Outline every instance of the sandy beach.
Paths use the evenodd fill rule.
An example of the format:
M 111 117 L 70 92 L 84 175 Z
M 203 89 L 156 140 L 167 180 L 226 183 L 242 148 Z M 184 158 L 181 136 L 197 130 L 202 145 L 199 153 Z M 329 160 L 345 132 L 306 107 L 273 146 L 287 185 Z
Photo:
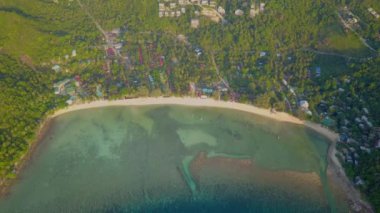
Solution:
M 251 105 L 232 102 L 219 101 L 212 99 L 206 99 L 187 97 L 160 97 L 154 98 L 148 97 L 146 98 L 141 98 L 118 100 L 111 101 L 101 100 L 84 103 L 75 104 L 64 109 L 58 110 L 48 117 L 48 121 L 55 117 L 71 112 L 88 109 L 112 106 L 134 106 L 157 105 L 177 105 L 197 107 L 211 107 L 238 110 L 283 122 L 287 122 L 300 125 L 304 125 L 309 128 L 328 138 L 331 142 L 328 153 L 329 158 L 328 161 L 328 175 L 337 182 L 345 193 L 353 211 L 374 212 L 368 203 L 361 199 L 361 194 L 353 185 L 346 175 L 342 166 L 336 156 L 336 151 L 335 147 L 339 135 L 331 130 L 325 128 L 318 124 L 301 120 L 284 112 L 277 112 L 273 113 L 270 109 L 259 108 Z

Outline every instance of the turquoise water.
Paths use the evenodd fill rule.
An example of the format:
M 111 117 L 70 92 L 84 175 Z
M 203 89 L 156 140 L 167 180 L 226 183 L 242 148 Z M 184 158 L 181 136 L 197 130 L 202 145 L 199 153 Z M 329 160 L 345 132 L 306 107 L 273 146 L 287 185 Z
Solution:
M 211 108 L 197 108 L 173 106 L 156 106 L 152 107 L 111 107 L 78 111 L 63 115 L 54 120 L 48 132 L 39 145 L 28 166 L 20 175 L 20 179 L 11 189 L 10 195 L 0 200 L 0 212 L 168 212 L 346 212 L 346 206 L 340 197 L 328 187 L 329 183 L 326 174 L 326 159 L 328 144 L 325 138 L 301 126 L 278 122 L 242 112 Z

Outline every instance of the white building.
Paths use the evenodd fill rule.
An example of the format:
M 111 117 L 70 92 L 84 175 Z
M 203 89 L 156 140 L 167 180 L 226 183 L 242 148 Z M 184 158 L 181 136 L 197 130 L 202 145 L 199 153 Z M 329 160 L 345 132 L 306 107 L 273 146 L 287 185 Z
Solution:
M 76 57 L 77 55 L 77 54 L 76 50 L 72 50 L 72 57 Z
M 306 100 L 302 100 L 299 102 L 299 106 L 303 109 L 307 110 L 309 108 L 309 104 Z
M 194 28 L 198 28 L 200 24 L 199 19 L 192 19 L 191 22 L 191 27 Z
M 236 16 L 240 16 L 244 15 L 244 11 L 240 9 L 236 9 L 238 10 L 235 10 L 235 14 Z

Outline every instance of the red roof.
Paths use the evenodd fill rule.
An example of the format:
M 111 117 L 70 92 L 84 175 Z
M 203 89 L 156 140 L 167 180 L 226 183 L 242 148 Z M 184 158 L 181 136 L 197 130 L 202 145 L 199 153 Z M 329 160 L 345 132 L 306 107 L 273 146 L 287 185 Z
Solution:
M 115 52 L 113 48 L 108 48 L 107 51 L 107 55 L 110 56 L 115 56 Z

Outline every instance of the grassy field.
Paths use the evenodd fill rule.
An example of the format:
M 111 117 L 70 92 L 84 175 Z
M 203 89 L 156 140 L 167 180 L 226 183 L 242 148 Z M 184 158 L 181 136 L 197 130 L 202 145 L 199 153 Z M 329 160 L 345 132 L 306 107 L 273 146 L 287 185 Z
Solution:
M 335 53 L 344 55 L 352 57 L 367 57 L 371 55 L 371 50 L 364 45 L 361 41 L 359 37 L 352 32 L 348 31 L 344 31 L 343 27 L 337 22 L 332 25 L 324 28 L 321 33 L 322 36 L 321 41 L 317 48 L 321 51 Z
M 0 24 L 1 28 L 0 37 L 0 46 L 2 50 L 13 56 L 18 57 L 22 55 L 28 55 L 34 58 L 40 58 L 43 54 L 39 50 L 46 49 L 51 43 L 51 36 L 45 33 L 39 32 L 34 26 L 34 22 L 23 17 L 15 14 L 14 13 L 0 12 Z

